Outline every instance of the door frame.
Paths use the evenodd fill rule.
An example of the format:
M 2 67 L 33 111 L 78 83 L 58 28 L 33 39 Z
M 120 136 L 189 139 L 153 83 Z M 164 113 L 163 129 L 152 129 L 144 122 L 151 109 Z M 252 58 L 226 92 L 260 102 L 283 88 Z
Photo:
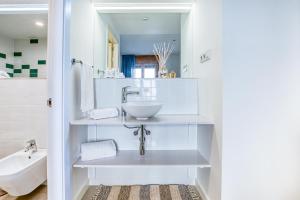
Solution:
M 70 5 L 70 0 L 50 0 L 48 6 L 48 47 L 47 51 L 48 63 L 48 98 L 52 98 L 52 106 L 49 108 L 48 117 L 49 126 L 48 131 L 48 159 L 47 163 L 48 183 L 48 199 L 63 200 L 68 200 L 70 195 L 69 170 L 68 164 L 65 161 L 68 155 L 67 137 L 68 135 L 68 121 L 66 109 L 67 108 L 64 104 L 65 100 L 64 92 L 66 88 L 65 72 L 67 65 L 66 59 L 69 57 L 65 55 L 69 52 L 68 45 L 69 47 L 68 40 L 64 39 L 68 37 L 68 22 L 66 20 L 70 14 L 68 9 Z

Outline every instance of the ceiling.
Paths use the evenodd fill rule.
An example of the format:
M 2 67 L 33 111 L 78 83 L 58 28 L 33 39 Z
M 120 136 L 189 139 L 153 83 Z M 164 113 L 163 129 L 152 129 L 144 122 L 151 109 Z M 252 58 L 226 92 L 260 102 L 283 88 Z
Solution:
M 125 13 L 120 14 L 100 14 L 103 15 L 108 15 L 115 28 L 116 28 L 120 35 L 126 35 L 130 34 L 134 35 L 153 34 L 180 34 L 180 14 L 178 13 L 131 13 L 129 14 Z M 149 20 L 142 20 L 146 17 Z
M 46 38 L 47 36 L 47 18 L 48 20 L 47 14 L 1 14 L 0 17 L 0 34 L 4 36 L 8 37 L 12 39 L 20 39 L 39 38 Z M 44 26 L 43 27 L 39 27 L 35 25 L 35 21 L 43 22 Z

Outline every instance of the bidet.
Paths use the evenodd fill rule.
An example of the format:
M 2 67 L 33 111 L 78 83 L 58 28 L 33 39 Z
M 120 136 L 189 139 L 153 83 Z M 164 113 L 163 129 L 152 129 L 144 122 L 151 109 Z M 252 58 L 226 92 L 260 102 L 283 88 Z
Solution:
M 10 196 L 20 196 L 28 194 L 40 185 L 46 181 L 47 177 L 47 149 L 39 149 L 33 154 L 32 154 L 30 159 L 28 158 L 28 154 L 22 150 L 6 157 L 0 160 L 0 188 L 7 192 Z

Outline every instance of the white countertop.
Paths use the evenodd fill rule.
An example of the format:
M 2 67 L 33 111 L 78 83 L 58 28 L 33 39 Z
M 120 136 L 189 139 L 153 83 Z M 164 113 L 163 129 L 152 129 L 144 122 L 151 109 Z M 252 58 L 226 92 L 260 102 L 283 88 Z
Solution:
M 202 116 L 198 115 L 157 115 L 156 117 L 150 118 L 146 120 L 137 120 L 134 118 L 128 117 L 125 119 L 120 117 L 118 118 L 112 118 L 96 120 L 86 118 L 75 120 L 73 120 L 69 123 L 72 125 L 121 125 L 125 124 L 126 125 L 141 125 L 139 124 L 148 125 L 213 125 L 214 123 L 210 120 Z

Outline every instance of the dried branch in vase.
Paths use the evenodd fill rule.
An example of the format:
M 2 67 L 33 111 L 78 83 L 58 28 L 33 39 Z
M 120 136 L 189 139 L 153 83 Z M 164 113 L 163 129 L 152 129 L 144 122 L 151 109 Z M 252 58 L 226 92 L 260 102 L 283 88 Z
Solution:
M 154 44 L 154 47 L 153 51 L 156 58 L 158 62 L 159 66 L 159 73 L 158 71 L 159 77 L 165 78 L 166 77 L 167 77 L 168 70 L 167 69 L 166 64 L 169 57 L 171 55 L 175 48 L 175 46 L 173 43 L 169 42 L 162 42 Z

